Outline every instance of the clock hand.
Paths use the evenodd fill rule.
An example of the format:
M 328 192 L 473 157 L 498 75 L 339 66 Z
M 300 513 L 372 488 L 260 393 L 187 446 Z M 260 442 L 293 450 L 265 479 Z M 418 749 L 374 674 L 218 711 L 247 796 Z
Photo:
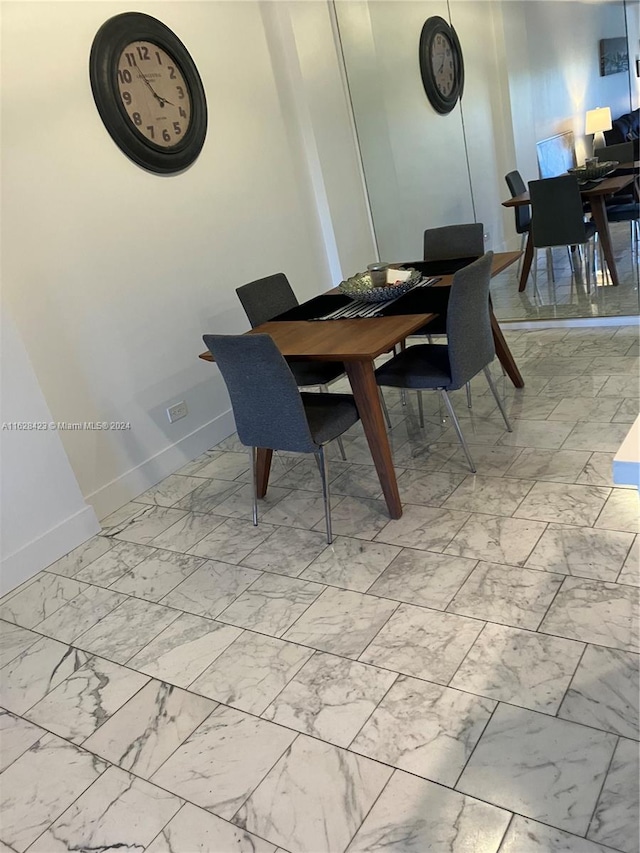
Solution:
M 158 100 L 161 106 L 164 107 L 165 103 L 174 106 L 172 103 L 165 98 L 158 95 L 153 88 L 142 71 L 138 68 L 139 75 L 143 80 L 152 93 L 154 97 Z

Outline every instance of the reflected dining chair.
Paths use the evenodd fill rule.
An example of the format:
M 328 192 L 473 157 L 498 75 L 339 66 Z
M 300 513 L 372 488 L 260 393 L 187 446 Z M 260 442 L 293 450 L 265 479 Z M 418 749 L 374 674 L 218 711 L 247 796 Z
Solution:
M 529 232 L 531 219 L 530 208 L 526 205 L 514 207 L 515 223 L 516 234 L 521 235 L 521 240 L 520 251 L 523 252 L 525 248 L 525 243 Z M 512 198 L 523 194 L 528 190 L 519 170 L 513 170 L 506 175 L 505 179 L 512 197 Z M 517 272 L 516 274 L 519 279 L 522 260 L 522 256 L 518 262 Z
M 271 337 L 266 334 L 249 335 L 203 335 L 203 341 L 215 359 L 229 392 L 238 435 L 241 443 L 250 449 L 253 501 L 252 505 L 253 525 L 258 525 L 256 448 L 315 454 L 322 481 L 326 525 L 327 541 L 330 545 L 332 540 L 328 461 L 324 445 L 340 436 L 359 420 L 358 410 L 352 396 L 348 394 L 300 392 L 294 375 Z
M 636 201 L 629 201 L 629 202 L 607 207 L 607 218 L 609 222 L 629 222 L 631 230 L 631 242 L 632 252 L 637 252 L 640 245 L 640 203 Z
M 634 149 L 633 142 L 629 141 L 595 149 L 594 154 L 601 162 L 610 161 L 616 161 L 623 167 L 614 169 L 613 175 L 620 175 L 637 174 L 637 170 L 634 166 Z M 636 187 L 632 184 L 606 198 L 605 203 L 606 208 L 629 204 L 640 201 Z
M 528 182 L 531 205 L 531 236 L 534 256 L 533 271 L 534 288 L 537 288 L 537 249 L 562 246 L 569 247 L 586 247 L 585 257 L 583 263 L 586 273 L 587 290 L 590 291 L 591 271 L 595 257 L 594 246 L 592 239 L 596 233 L 595 223 L 584 221 L 583 205 L 576 176 L 570 174 Z M 574 253 L 569 253 L 570 262 L 575 273 Z
M 285 274 L 276 273 L 246 284 L 235 290 L 253 329 L 300 304 Z M 308 387 L 319 386 L 323 392 L 328 393 L 328 384 L 344 376 L 344 365 L 339 362 L 309 362 L 291 359 L 286 359 L 299 387 Z M 343 461 L 347 459 L 342 438 L 337 441 Z
M 445 404 L 471 469 L 475 474 L 476 468 L 448 394 L 449 391 L 460 389 L 481 371 L 485 374 L 491 391 L 497 403 L 507 428 L 511 432 L 509 420 L 488 368 L 495 356 L 495 350 L 489 311 L 489 290 L 493 252 L 488 252 L 482 257 L 455 273 L 450 290 L 446 324 L 447 344 L 421 344 L 408 347 L 376 370 L 376 378 L 379 385 L 417 390 L 419 410 L 423 424 L 421 392 L 424 389 L 438 390 Z

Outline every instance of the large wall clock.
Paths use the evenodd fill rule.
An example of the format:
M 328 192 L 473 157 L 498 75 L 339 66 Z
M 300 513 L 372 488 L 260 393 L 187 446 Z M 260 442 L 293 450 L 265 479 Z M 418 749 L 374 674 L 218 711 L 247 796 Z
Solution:
M 142 13 L 130 12 L 112 17 L 101 26 L 94 39 L 90 55 L 90 81 L 95 102 L 101 118 L 114 141 L 131 160 L 150 171 L 163 174 L 177 173 L 191 165 L 202 149 L 207 131 L 207 110 L 205 93 L 196 65 L 183 43 L 169 28 L 157 19 Z
M 435 110 L 441 114 L 449 113 L 462 95 L 464 83 L 464 66 L 462 52 L 456 32 L 444 19 L 438 16 L 432 16 L 426 20 L 421 32 L 419 47 L 419 55 L 420 69 L 423 85 L 428 98 Z

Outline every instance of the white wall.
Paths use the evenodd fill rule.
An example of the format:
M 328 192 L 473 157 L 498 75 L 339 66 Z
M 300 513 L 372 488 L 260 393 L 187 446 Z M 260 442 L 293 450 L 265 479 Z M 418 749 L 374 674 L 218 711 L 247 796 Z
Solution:
M 87 66 L 92 37 L 105 19 L 131 8 L 127 3 L 7 2 L 3 4 L 2 57 L 3 150 L 2 155 L 3 286 L 54 420 L 130 421 L 129 432 L 67 432 L 61 437 L 84 496 L 102 517 L 229 433 L 233 427 L 227 395 L 216 368 L 197 359 L 203 333 L 243 331 L 248 325 L 233 289 L 245 282 L 283 269 L 301 300 L 336 283 L 340 263 L 369 260 L 373 250 L 365 204 L 351 192 L 359 182 L 344 93 L 338 88 L 322 105 L 323 120 L 345 130 L 322 142 L 325 173 L 334 181 L 351 179 L 349 214 L 341 219 L 337 266 L 331 261 L 299 125 L 292 119 L 303 110 L 306 88 L 321 85 L 302 69 L 302 86 L 293 100 L 283 86 L 273 5 L 250 2 L 140 2 L 135 8 L 160 18 L 183 39 L 200 69 L 208 99 L 209 129 L 202 153 L 190 171 L 166 178 L 140 170 L 117 149 L 100 121 L 90 90 Z M 178 400 L 187 401 L 189 416 L 170 426 L 164 409 Z M 335 186 L 329 198 L 335 215 L 338 202 Z M 303 66 L 309 49 L 303 46 L 298 60 Z
M 61 442 L 59 433 L 51 429 L 23 430 L 10 428 L 12 422 L 32 423 L 44 426 L 52 422 L 52 416 L 43 397 L 26 352 L 7 308 L 3 304 L 0 342 L 2 395 L 0 441 L 0 464 L 2 471 L 0 494 L 0 593 L 6 592 L 66 553 L 98 531 L 99 527 L 94 511 L 84 501 Z

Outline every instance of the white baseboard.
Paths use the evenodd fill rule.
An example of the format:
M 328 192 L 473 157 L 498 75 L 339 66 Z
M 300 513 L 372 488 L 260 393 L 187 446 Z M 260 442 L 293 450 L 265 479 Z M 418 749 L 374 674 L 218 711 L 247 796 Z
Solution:
M 100 526 L 92 506 L 87 505 L 81 510 L 55 527 L 23 546 L 17 551 L 2 559 L 0 574 L 0 592 L 4 594 L 39 572 L 99 532 Z
M 499 320 L 500 327 L 505 330 L 531 329 L 573 327 L 640 326 L 640 316 L 636 315 L 626 316 L 592 317 L 584 318 L 570 318 L 523 320 Z
M 232 410 L 230 409 L 215 418 L 139 465 L 131 469 L 94 492 L 84 497 L 93 507 L 98 518 L 102 519 L 114 511 L 161 481 L 233 433 L 235 426 Z

